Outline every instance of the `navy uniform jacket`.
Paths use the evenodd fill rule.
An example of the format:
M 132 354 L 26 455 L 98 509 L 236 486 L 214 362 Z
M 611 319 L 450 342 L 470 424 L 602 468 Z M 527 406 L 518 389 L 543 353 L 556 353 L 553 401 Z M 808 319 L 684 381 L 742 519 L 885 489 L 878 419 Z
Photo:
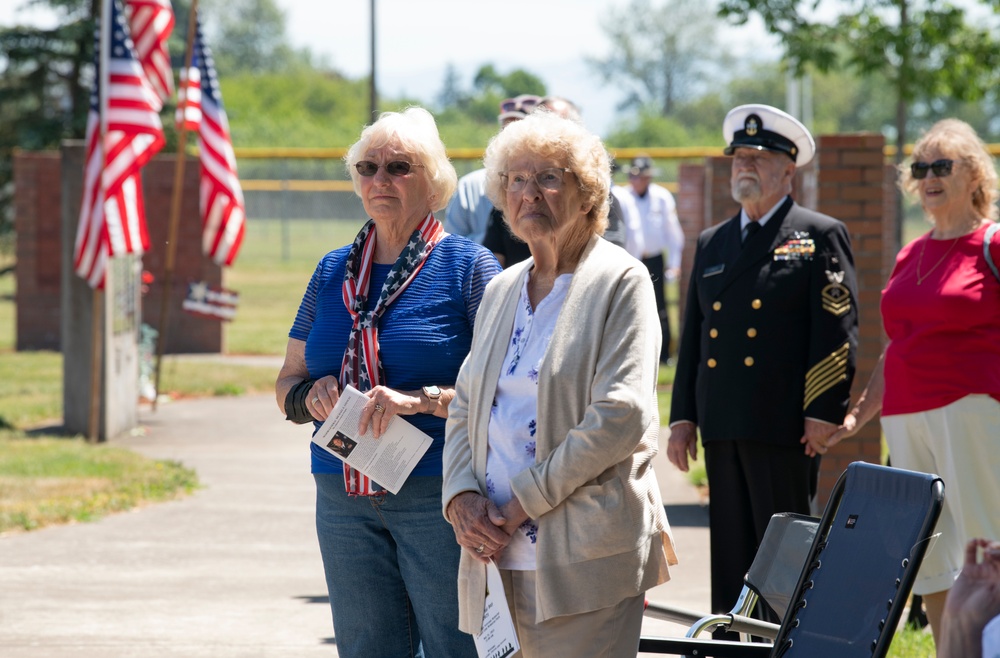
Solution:
M 691 276 L 672 398 L 670 422 L 685 420 L 698 424 L 703 442 L 740 439 L 797 445 L 804 432 L 804 419 L 808 417 L 839 424 L 846 413 L 854 371 L 857 339 L 856 279 L 848 232 L 842 222 L 798 206 L 789 197 L 746 247 L 742 248 L 739 215 L 700 234 Z

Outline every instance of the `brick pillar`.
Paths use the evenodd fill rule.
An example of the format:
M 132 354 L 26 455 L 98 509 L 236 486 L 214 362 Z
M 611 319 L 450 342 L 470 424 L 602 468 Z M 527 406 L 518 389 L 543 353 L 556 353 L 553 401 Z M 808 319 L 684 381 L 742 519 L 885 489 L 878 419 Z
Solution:
M 678 316 L 680 323 L 675 332 L 675 340 L 679 342 L 686 304 L 686 297 L 698 236 L 705 227 L 704 220 L 706 170 L 704 166 L 691 164 L 681 164 L 678 173 L 678 191 L 676 196 L 678 219 L 685 237 L 681 270 L 678 283 Z
M 16 350 L 60 350 L 61 218 L 61 159 L 58 152 L 18 152 L 14 158 L 16 254 Z
M 884 138 L 880 134 L 863 133 L 859 134 L 821 136 L 818 140 L 818 211 L 833 216 L 846 224 L 851 237 L 858 282 L 859 334 L 856 375 L 852 389 L 852 404 L 866 384 L 882 350 L 882 330 L 879 306 L 881 290 L 885 281 L 884 248 L 886 209 L 893 204 L 886 201 L 886 170 L 883 152 Z M 881 432 L 878 422 L 871 422 L 856 435 L 833 448 L 822 460 L 818 504 L 823 507 L 837 478 L 853 460 L 879 463 L 881 454 Z
M 18 152 L 14 159 L 15 187 L 15 224 L 17 235 L 16 289 L 17 293 L 16 349 L 21 350 L 59 350 L 62 315 L 66 312 L 61 306 L 62 245 L 65 238 L 72 245 L 76 233 L 62 231 L 62 176 L 82 178 L 83 170 L 63 171 L 60 152 Z M 222 286 L 222 269 L 201 254 L 201 223 L 198 205 L 199 164 L 196 158 L 188 158 L 186 166 L 167 339 L 165 353 L 214 353 L 223 351 L 223 328 L 220 322 L 188 314 L 180 309 L 190 281 L 205 281 L 212 286 Z M 159 155 L 143 168 L 143 188 L 147 223 L 151 244 L 149 252 L 143 256 L 143 266 L 157 278 L 142 302 L 143 322 L 158 327 L 175 162 L 175 155 Z M 80 199 L 69 199 L 73 213 L 78 213 Z M 72 226 L 77 226 L 74 214 Z
M 190 281 L 204 281 L 215 288 L 222 285 L 222 268 L 202 254 L 199 194 L 200 165 L 196 158 L 188 157 L 185 163 L 183 187 L 175 257 L 175 263 L 168 314 L 169 324 L 164 353 L 210 353 L 223 352 L 223 322 L 192 315 L 181 309 Z M 160 154 L 144 167 L 143 176 L 147 221 L 151 246 L 149 251 L 143 258 L 143 267 L 156 278 L 143 299 L 143 321 L 156 329 L 160 326 L 160 321 L 166 255 L 176 162 L 176 155 Z

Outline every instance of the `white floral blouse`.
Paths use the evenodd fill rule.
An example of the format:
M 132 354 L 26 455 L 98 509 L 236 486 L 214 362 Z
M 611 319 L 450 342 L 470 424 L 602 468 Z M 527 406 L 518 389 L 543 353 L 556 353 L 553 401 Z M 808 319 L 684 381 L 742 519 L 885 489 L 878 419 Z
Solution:
M 488 433 L 487 466 L 486 480 L 488 497 L 499 507 L 513 499 L 510 478 L 535 464 L 535 441 L 539 369 L 550 341 L 573 274 L 564 274 L 557 277 L 552 290 L 538 305 L 536 309 L 531 308 L 527 290 L 528 276 L 523 283 L 510 341 L 492 405 Z M 538 524 L 530 518 L 520 526 L 498 562 L 500 568 L 512 570 L 532 570 L 536 568 L 535 547 L 538 537 Z

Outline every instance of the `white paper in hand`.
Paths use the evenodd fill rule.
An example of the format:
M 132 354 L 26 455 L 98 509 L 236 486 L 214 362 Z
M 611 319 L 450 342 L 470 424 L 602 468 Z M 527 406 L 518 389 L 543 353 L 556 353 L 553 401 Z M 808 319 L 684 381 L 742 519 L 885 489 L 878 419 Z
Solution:
M 331 414 L 313 437 L 313 442 L 359 471 L 392 493 L 397 494 L 408 476 L 432 443 L 432 438 L 398 415 L 391 419 L 385 431 L 379 439 L 375 439 L 370 426 L 365 434 L 357 433 L 362 411 L 370 398 L 350 385 L 343 390 Z
M 473 635 L 479 658 L 504 658 L 517 652 L 520 648 L 517 638 L 498 567 L 491 560 L 487 566 L 487 587 L 482 628 L 482 633 Z

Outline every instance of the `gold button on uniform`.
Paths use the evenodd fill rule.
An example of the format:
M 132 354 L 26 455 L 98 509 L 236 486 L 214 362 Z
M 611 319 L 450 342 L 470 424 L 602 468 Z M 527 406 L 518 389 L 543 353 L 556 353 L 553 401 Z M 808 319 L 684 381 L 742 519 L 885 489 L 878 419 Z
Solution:
M 710 368 L 714 368 L 718 365 L 715 359 L 709 358 L 707 361 L 707 366 Z
M 744 362 L 747 367 L 750 367 L 754 365 L 754 360 L 753 358 L 749 356 L 745 358 Z
M 747 331 L 747 335 L 749 338 L 753 338 L 757 336 L 757 331 L 756 329 L 751 327 Z
M 760 309 L 762 305 L 762 303 L 760 299 L 754 299 L 751 304 L 752 308 L 755 309 Z
M 719 333 L 717 329 L 713 328 L 711 328 L 709 334 L 711 338 L 717 338 Z
M 714 302 L 712 306 L 713 310 L 717 311 L 721 310 L 722 306 L 721 302 L 717 301 L 715 302 Z

